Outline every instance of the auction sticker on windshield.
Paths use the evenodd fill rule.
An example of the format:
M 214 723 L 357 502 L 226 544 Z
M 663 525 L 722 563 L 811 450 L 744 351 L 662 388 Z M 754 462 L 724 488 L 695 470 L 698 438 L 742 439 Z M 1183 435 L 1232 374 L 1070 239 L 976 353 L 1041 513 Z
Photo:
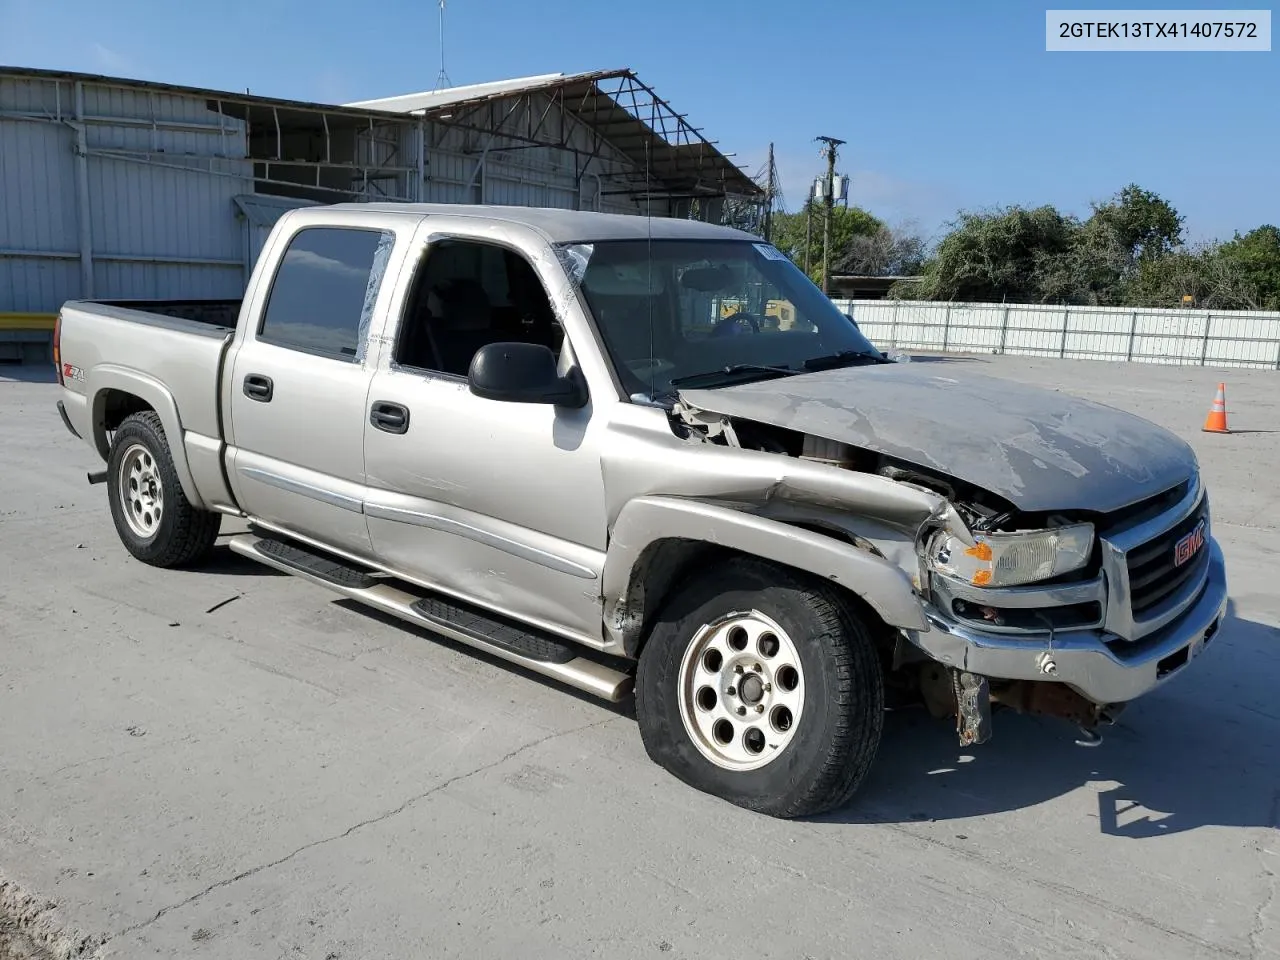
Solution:
M 769 244 L 757 243 L 752 246 L 767 259 L 780 261 L 786 259 L 784 255 L 773 246 Z

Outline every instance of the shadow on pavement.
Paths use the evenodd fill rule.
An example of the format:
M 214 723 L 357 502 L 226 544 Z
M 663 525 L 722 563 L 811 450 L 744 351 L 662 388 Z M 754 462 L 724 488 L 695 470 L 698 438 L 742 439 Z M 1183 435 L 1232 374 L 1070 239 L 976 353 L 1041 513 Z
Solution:
M 1033 806 L 1096 783 L 1100 832 L 1116 837 L 1138 839 L 1171 835 L 1205 826 L 1280 827 L 1280 781 L 1276 765 L 1280 750 L 1280 629 L 1234 617 L 1231 607 L 1217 643 L 1166 686 L 1129 706 L 1114 726 L 1103 728 L 1104 743 L 1091 749 L 1074 743 L 1074 728 L 1065 722 L 1001 712 L 994 715 L 994 738 L 979 747 L 960 748 L 950 722 L 934 720 L 923 711 L 889 713 L 877 763 L 849 808 L 815 819 L 850 824 L 962 819 Z
M 391 626 L 432 643 L 447 647 L 527 678 L 531 683 L 540 683 L 581 701 L 595 705 L 615 714 L 635 720 L 634 699 L 630 694 L 618 703 L 610 702 L 544 676 L 522 666 L 487 652 L 436 633 L 424 626 L 420 626 L 347 598 L 333 600 L 335 605 L 375 621 Z
M 216 545 L 210 556 L 202 562 L 199 569 L 202 574 L 206 573 L 239 576 L 269 576 L 282 577 L 287 575 L 279 570 L 235 553 L 224 542 Z

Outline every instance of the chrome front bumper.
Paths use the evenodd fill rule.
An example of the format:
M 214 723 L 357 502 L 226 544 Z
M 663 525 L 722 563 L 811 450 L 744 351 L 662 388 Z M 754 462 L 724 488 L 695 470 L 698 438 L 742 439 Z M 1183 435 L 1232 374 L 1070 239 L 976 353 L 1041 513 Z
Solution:
M 1227 590 L 1224 559 L 1218 543 L 1210 538 L 1208 572 L 1198 599 L 1173 621 L 1133 642 L 1101 630 L 1062 631 L 1054 635 L 1051 645 L 1046 636 L 1031 637 L 983 632 L 954 622 L 932 607 L 925 609 L 931 625 L 929 631 L 907 633 L 912 642 L 935 659 L 950 666 L 995 679 L 1059 681 L 1066 684 L 1097 704 L 1115 704 L 1135 699 L 1171 678 L 1197 656 L 1216 634 L 1226 610 Z M 1044 668 L 1052 660 L 1052 673 Z

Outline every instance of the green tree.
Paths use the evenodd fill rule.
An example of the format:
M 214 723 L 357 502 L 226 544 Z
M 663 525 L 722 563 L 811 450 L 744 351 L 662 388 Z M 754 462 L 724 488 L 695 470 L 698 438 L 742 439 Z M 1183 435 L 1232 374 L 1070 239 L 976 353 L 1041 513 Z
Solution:
M 903 287 L 901 294 L 917 299 L 1000 302 L 1043 302 L 1059 293 L 1069 272 L 1062 259 L 1069 254 L 1078 223 L 1048 205 L 1032 209 L 1012 206 L 985 213 L 962 213 L 949 234 L 939 243 L 935 255 L 923 266 L 921 283 Z
M 1092 220 L 1112 230 L 1116 240 L 1134 262 L 1167 254 L 1183 243 L 1183 217 L 1165 200 L 1158 195 L 1131 183 L 1105 203 L 1093 205 Z
M 820 283 L 823 263 L 823 229 L 825 206 L 811 201 L 805 208 L 796 213 L 775 215 L 773 222 L 773 244 L 803 270 L 807 252 L 809 261 L 808 274 L 816 283 Z M 838 272 L 837 265 L 849 250 L 854 238 L 874 236 L 887 228 L 881 220 L 862 208 L 836 206 L 832 212 L 831 236 L 832 242 L 832 271 Z M 811 237 L 806 222 L 810 212 L 812 216 Z
M 1096 305 L 1115 305 L 1123 301 L 1125 286 L 1134 271 L 1132 250 L 1112 226 L 1103 219 L 1094 216 L 1073 230 L 1068 250 L 1054 261 L 1052 272 L 1041 281 L 1041 301 Z
M 1259 309 L 1280 310 L 1280 228 L 1267 223 L 1243 235 L 1236 233 L 1233 239 L 1219 246 L 1220 255 L 1233 263 L 1244 279 L 1253 289 L 1254 297 Z
M 1071 280 L 1059 292 L 1061 302 L 1101 305 L 1120 305 L 1128 302 L 1141 265 L 1163 258 L 1181 247 L 1183 240 L 1183 218 L 1168 202 L 1151 191 L 1129 184 L 1106 202 L 1092 204 L 1092 214 L 1076 234 L 1066 265 Z
M 1006 302 L 1120 305 L 1155 293 L 1159 270 L 1149 266 L 1141 284 L 1139 280 L 1143 265 L 1155 263 L 1183 247 L 1183 217 L 1162 197 L 1131 183 L 1104 202 L 1091 204 L 1092 213 L 1084 222 L 1047 205 L 1029 209 L 1014 205 L 986 213 L 963 213 L 923 269 L 924 282 L 891 289 L 890 297 Z
M 1224 253 L 1222 247 L 1210 244 L 1192 248 L 1180 248 L 1158 257 L 1145 258 L 1139 265 L 1137 272 L 1127 290 L 1127 306 L 1180 307 L 1185 305 L 1184 297 L 1190 297 L 1192 306 L 1203 309 L 1258 309 L 1260 305 L 1255 287 L 1238 261 Z
M 919 272 L 925 260 L 925 245 L 923 239 L 914 234 L 885 227 L 874 233 L 855 235 L 833 261 L 832 266 L 833 273 L 857 276 L 912 276 Z

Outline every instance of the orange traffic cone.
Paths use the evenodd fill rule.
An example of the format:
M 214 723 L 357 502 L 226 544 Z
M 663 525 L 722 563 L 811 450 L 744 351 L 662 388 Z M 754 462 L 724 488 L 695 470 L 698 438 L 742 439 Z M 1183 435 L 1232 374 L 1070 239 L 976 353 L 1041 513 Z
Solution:
M 1220 383 L 1207 418 L 1203 427 L 1203 432 L 1229 433 L 1225 397 L 1225 383 Z

